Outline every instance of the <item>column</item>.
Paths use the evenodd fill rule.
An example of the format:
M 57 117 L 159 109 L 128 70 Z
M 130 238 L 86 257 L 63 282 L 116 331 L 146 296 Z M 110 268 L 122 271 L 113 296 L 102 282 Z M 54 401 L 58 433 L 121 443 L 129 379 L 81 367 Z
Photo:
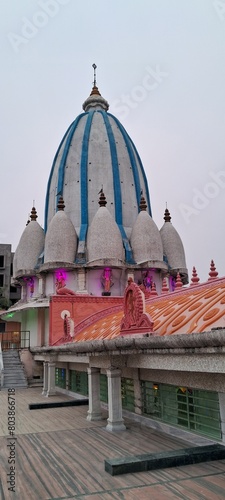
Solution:
M 81 269 L 83 268 L 79 269 L 78 269 L 77 273 L 78 287 L 78 293 L 81 294 L 87 294 L 86 283 L 86 274 L 85 269 Z
M 102 418 L 101 410 L 100 395 L 100 369 L 98 368 L 89 367 L 87 370 L 88 374 L 88 380 L 89 402 L 89 408 L 87 418 L 88 421 L 101 420 Z
M 52 396 L 56 394 L 55 387 L 55 361 L 50 361 L 48 364 L 48 385 L 47 396 Z
M 222 440 L 225 445 L 225 393 L 219 393 L 219 398 L 220 416 L 221 422 Z
M 47 395 L 48 387 L 48 362 L 44 362 L 43 365 L 43 388 L 42 395 L 46 396 Z
M 122 415 L 122 409 L 121 386 L 121 370 L 112 368 L 107 370 L 108 390 L 108 408 L 109 416 L 107 420 L 108 423 L 105 430 L 112 431 L 121 431 L 126 429 Z

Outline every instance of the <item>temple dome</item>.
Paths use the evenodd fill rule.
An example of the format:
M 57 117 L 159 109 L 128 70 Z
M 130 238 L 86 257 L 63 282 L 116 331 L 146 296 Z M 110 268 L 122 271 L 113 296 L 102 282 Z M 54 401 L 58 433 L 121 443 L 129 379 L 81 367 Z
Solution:
M 74 227 L 68 216 L 64 213 L 64 205 L 62 196 L 58 204 L 58 212 L 55 214 L 50 223 L 46 235 L 45 242 L 44 263 L 52 263 L 57 262 L 70 263 L 74 263 L 76 253 L 77 245 L 77 235 Z
M 14 277 L 17 277 L 21 275 L 28 275 L 33 273 L 35 269 L 38 259 L 40 255 L 43 251 L 45 238 L 44 231 L 36 220 L 37 216 L 35 208 L 33 206 L 31 213 L 31 219 L 25 228 L 21 236 L 19 243 L 15 252 L 13 264 L 14 273 Z
M 67 130 L 60 144 L 55 156 L 50 174 L 47 188 L 45 210 L 45 230 L 47 230 L 50 223 L 57 210 L 57 199 L 60 193 L 63 197 L 65 204 L 65 212 L 73 223 L 79 239 L 78 254 L 82 253 L 85 246 L 87 231 L 98 209 L 96 195 L 103 185 L 104 191 L 107 192 L 108 210 L 118 225 L 123 239 L 125 248 L 135 221 L 139 211 L 138 206 L 141 191 L 142 189 L 151 213 L 148 185 L 142 163 L 134 144 L 126 131 L 118 119 L 107 111 L 108 103 L 100 94 L 97 87 L 93 87 L 92 93 L 83 105 L 85 111 L 78 116 Z M 126 259 L 130 249 L 126 250 Z
M 155 223 L 151 217 L 146 211 L 146 204 L 143 210 L 140 205 L 141 210 L 135 222 L 132 230 L 131 237 L 130 241 L 133 252 L 133 256 L 137 264 L 147 263 L 147 262 L 157 268 L 163 269 L 167 269 L 166 265 L 163 261 L 163 247 L 161 238 L 159 230 Z
M 182 278 L 184 284 L 188 283 L 188 273 L 185 256 L 184 247 L 181 239 L 178 233 L 171 223 L 171 218 L 168 209 L 166 209 L 164 218 L 165 222 L 160 231 L 161 236 L 163 245 L 163 250 L 165 255 L 167 259 L 171 274 L 175 276 L 179 272 Z
M 124 263 L 125 257 L 121 234 L 117 225 L 112 216 L 106 207 L 106 201 L 101 201 L 101 196 L 99 202 L 100 206 L 88 230 L 87 241 L 87 256 L 88 264 L 104 266 L 106 264 L 112 266 L 119 266 Z M 105 196 L 102 192 L 102 198 Z

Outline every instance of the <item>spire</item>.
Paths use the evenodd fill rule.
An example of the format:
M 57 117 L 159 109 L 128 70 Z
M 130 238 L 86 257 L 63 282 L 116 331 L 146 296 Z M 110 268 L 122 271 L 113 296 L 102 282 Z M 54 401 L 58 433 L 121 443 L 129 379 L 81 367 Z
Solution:
M 60 195 L 57 206 L 58 210 L 64 211 L 65 206 L 64 201 L 62 196 Z
M 141 194 L 140 206 L 139 204 L 140 211 L 146 211 L 147 207 L 147 204 L 144 196 L 142 195 Z
M 96 84 L 96 72 L 97 66 L 94 62 L 92 66 L 94 70 L 94 77 L 93 86 L 90 96 L 94 95 L 98 95 L 101 96 L 101 95 Z
M 165 210 L 164 217 L 164 221 L 166 222 L 170 222 L 171 220 L 171 218 L 169 210 L 167 209 L 167 205 Z
M 97 66 L 94 62 L 92 66 L 94 70 L 94 80 L 93 85 L 95 88 L 96 84 L 96 72 Z
M 178 271 L 176 278 L 175 289 L 175 291 L 180 289 L 184 286 L 183 285 L 180 274 Z
M 197 273 L 195 266 L 193 266 L 192 273 L 192 277 L 190 286 L 197 285 L 200 280 Z
M 210 267 L 210 269 L 208 281 L 216 279 L 218 275 L 218 271 L 217 273 L 216 268 L 213 260 L 211 260 Z
M 100 93 L 96 84 L 96 72 L 97 66 L 94 62 L 92 66 L 94 70 L 94 78 L 92 90 L 89 97 L 87 98 L 83 104 L 83 108 L 85 112 L 95 109 L 102 109 L 106 111 L 108 110 L 109 106 L 108 102 L 102 97 Z
M 38 217 L 37 214 L 35 207 L 33 207 L 31 211 L 31 213 L 30 217 L 31 221 L 36 221 L 37 217 Z
M 164 294 L 169 292 L 169 287 L 168 289 L 167 280 L 165 276 L 163 279 L 162 286 L 162 288 L 161 293 Z
M 158 296 L 158 294 L 156 288 L 155 282 L 152 282 L 152 285 L 150 294 L 151 298 L 153 296 Z
M 106 198 L 103 192 L 103 188 L 102 188 L 99 193 L 100 194 L 99 198 L 99 202 L 98 202 L 100 207 L 105 207 L 107 203 Z

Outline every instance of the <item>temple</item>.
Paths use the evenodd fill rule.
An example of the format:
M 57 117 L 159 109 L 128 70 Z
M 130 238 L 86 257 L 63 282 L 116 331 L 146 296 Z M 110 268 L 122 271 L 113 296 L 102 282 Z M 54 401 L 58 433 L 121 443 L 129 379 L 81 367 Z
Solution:
M 108 431 L 125 430 L 123 414 L 129 412 L 130 417 L 170 432 L 173 427 L 192 434 L 197 433 L 212 439 L 225 441 L 225 419 L 224 330 L 225 278 L 219 278 L 212 260 L 207 283 L 201 283 L 194 267 L 190 285 L 182 240 L 171 221 L 171 216 L 167 206 L 162 217 L 162 228 L 158 228 L 153 219 L 148 184 L 143 165 L 134 143 L 118 119 L 109 112 L 109 104 L 101 95 L 96 83 L 96 68 L 94 64 L 94 83 L 90 95 L 83 104 L 83 110 L 65 132 L 56 152 L 50 172 L 46 192 L 44 229 L 38 224 L 36 207 L 32 208 L 30 218 L 22 234 L 14 256 L 14 281 L 22 290 L 21 300 L 0 316 L 6 323 L 6 332 L 16 332 L 21 356 L 29 382 L 37 378 L 43 382 L 43 394 L 50 397 L 60 390 L 78 397 L 89 396 L 88 420 L 101 419 L 101 404 L 108 404 L 109 416 L 106 427 Z M 10 343 L 10 333 L 4 342 Z

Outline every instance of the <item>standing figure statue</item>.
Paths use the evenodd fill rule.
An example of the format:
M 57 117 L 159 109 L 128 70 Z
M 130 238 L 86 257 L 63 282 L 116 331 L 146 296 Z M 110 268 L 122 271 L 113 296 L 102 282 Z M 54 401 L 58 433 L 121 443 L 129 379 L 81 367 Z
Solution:
M 103 293 L 104 294 L 110 295 L 110 289 L 114 284 L 112 280 L 112 272 L 110 268 L 105 268 L 102 275 L 101 279 L 101 283 L 104 290 Z

